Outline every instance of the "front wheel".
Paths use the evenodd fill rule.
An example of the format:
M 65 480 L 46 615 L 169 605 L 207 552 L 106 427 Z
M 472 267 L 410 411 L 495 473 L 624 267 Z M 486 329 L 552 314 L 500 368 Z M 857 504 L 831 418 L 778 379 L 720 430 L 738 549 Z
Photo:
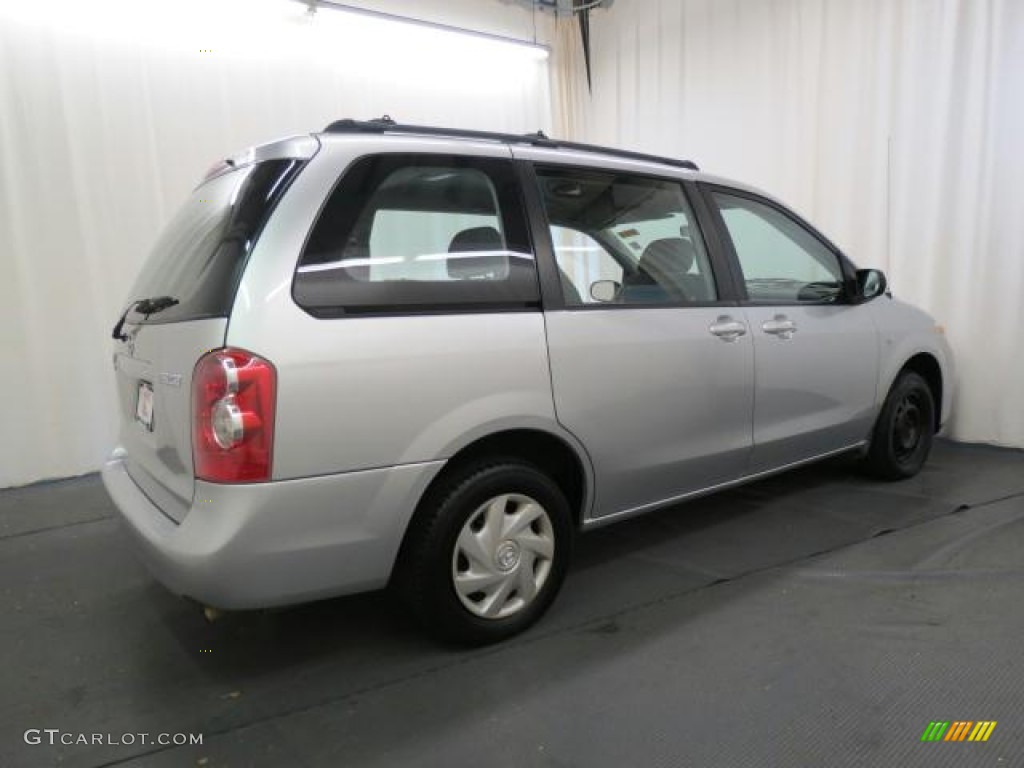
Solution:
M 867 470 L 877 477 L 887 480 L 896 480 L 908 478 L 918 473 L 926 460 L 931 449 L 935 420 L 935 405 L 932 393 L 927 383 L 919 374 L 909 371 L 901 374 L 894 383 L 884 403 L 875 426 L 866 462 Z
M 512 458 L 481 463 L 459 470 L 430 498 L 426 499 L 403 548 L 396 587 L 426 629 L 442 639 L 471 644 L 498 642 L 528 628 L 548 609 L 560 587 L 568 565 L 572 535 L 570 509 L 558 485 L 537 468 Z

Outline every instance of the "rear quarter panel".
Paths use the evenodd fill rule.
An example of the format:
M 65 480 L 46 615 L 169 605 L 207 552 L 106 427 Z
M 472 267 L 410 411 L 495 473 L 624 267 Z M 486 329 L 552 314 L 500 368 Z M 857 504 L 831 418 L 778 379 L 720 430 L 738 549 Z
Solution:
M 345 168 L 356 158 L 375 151 L 451 153 L 450 142 L 413 138 L 380 142 L 367 138 L 326 137 L 320 152 L 293 184 L 265 228 L 242 280 L 229 323 L 227 343 L 257 353 L 272 362 L 278 373 L 278 400 L 275 429 L 273 479 L 286 479 L 445 459 L 471 440 L 502 429 L 532 427 L 560 434 L 552 401 L 543 315 L 538 311 L 520 312 L 359 317 L 316 319 L 294 304 L 291 293 L 293 274 L 303 245 L 322 203 Z M 486 156 L 510 157 L 507 146 L 465 143 L 461 150 Z

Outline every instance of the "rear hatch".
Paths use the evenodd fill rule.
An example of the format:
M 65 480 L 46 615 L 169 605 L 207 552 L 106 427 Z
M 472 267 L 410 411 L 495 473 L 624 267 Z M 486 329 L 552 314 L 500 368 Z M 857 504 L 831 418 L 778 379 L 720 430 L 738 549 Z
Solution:
M 120 411 L 120 444 L 126 453 L 126 470 L 140 488 L 169 517 L 180 522 L 192 505 L 195 484 L 192 450 L 191 384 L 195 364 L 206 352 L 223 346 L 232 303 L 249 255 L 262 228 L 280 197 L 317 147 L 316 139 L 308 137 L 266 146 L 215 167 L 184 204 L 161 235 L 130 293 L 131 299 L 114 331 L 115 341 L 114 361 Z

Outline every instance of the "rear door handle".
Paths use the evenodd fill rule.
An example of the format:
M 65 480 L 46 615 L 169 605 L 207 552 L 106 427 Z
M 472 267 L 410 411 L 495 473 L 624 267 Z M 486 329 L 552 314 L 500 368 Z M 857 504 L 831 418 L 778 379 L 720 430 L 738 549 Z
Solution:
M 709 332 L 714 335 L 728 342 L 732 342 L 746 334 L 747 329 L 744 323 L 735 320 L 730 316 L 724 315 L 717 318 L 717 320 L 709 326 Z
M 775 335 L 782 339 L 788 339 L 792 338 L 797 329 L 796 324 L 785 315 L 779 314 L 772 319 L 763 323 L 761 327 L 765 333 Z

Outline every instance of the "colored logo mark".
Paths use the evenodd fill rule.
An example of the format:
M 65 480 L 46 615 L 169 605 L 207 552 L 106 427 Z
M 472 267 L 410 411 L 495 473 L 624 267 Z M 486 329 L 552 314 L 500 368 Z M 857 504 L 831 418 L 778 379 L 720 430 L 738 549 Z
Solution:
M 957 742 L 969 741 L 974 742 L 983 742 L 989 739 L 997 723 L 996 721 L 931 721 L 920 738 L 922 742 L 952 741 Z

